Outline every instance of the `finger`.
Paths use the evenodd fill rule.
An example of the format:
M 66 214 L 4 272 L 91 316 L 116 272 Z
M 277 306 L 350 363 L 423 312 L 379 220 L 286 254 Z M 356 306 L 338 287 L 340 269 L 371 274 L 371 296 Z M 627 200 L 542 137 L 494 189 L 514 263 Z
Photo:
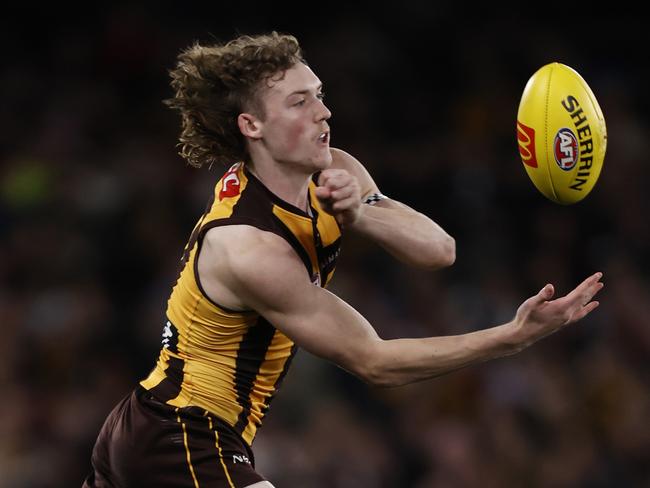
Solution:
M 567 298 L 573 299 L 574 297 L 582 294 L 583 292 L 599 282 L 603 275 L 601 272 L 597 272 L 588 277 L 573 290 L 567 295 Z
M 355 188 L 354 185 L 348 185 L 336 190 L 331 192 L 331 198 L 338 200 L 342 200 L 353 196 L 355 192 Z
M 333 191 L 338 190 L 347 186 L 351 185 L 351 178 L 346 175 L 339 176 L 328 179 L 325 185 L 328 188 Z
M 570 322 L 572 323 L 580 320 L 590 313 L 592 311 L 599 306 L 599 302 L 597 301 L 590 302 L 579 310 L 571 317 Z
M 318 185 L 321 186 L 328 186 L 328 184 L 331 180 L 335 178 L 337 174 L 337 170 L 325 170 L 320 173 L 320 174 L 318 178 Z
M 555 292 L 553 285 L 549 283 L 542 288 L 539 293 L 531 298 L 535 304 L 544 303 L 542 302 L 551 300 Z
M 585 307 L 594 297 L 605 285 L 601 282 L 596 282 L 582 295 L 582 299 L 581 304 Z
M 603 273 L 601 272 L 597 272 L 593 274 L 590 277 L 586 278 L 580 286 L 584 285 L 587 286 L 593 285 L 598 283 L 601 279 L 603 275 Z
M 329 188 L 323 186 L 319 186 L 315 188 L 315 194 L 317 198 L 322 199 L 327 199 L 331 197 L 331 192 Z
M 340 170 L 335 170 L 338 172 L 328 174 L 324 182 L 324 185 L 333 190 L 346 186 L 357 180 L 355 177 L 346 171 Z
M 566 296 L 569 303 L 574 304 L 580 304 L 581 306 L 587 303 L 602 289 L 604 285 L 602 282 L 598 281 L 602 275 L 601 273 L 596 273 L 587 279 Z
M 328 181 L 336 179 L 346 175 L 349 176 L 349 174 L 347 171 L 340 169 L 326 169 L 321 172 L 318 179 L 319 186 L 324 186 Z
M 332 206 L 333 210 L 338 211 L 343 211 L 360 205 L 359 200 L 353 197 L 351 197 L 335 202 Z

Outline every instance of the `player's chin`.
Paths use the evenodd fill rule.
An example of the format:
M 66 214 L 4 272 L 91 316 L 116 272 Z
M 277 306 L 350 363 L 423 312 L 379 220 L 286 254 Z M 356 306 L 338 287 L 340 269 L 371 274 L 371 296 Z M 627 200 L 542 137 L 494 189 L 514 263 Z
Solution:
M 315 170 L 323 170 L 329 168 L 331 165 L 333 160 L 331 152 L 329 146 L 323 145 L 318 151 L 311 159 Z

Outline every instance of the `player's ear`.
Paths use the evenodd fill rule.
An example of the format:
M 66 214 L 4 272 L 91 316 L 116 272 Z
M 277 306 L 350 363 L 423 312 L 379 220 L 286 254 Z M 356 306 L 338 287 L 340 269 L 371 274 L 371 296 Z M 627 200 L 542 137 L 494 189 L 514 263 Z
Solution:
M 261 129 L 262 125 L 260 120 L 255 116 L 249 113 L 240 113 L 237 120 L 239 128 L 242 134 L 247 137 L 254 139 L 259 139 L 263 136 L 261 134 Z

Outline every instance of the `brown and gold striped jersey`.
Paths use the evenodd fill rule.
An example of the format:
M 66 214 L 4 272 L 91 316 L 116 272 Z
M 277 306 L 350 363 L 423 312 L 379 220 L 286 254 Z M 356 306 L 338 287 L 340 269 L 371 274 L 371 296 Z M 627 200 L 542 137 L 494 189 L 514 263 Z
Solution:
M 309 191 L 310 214 L 306 213 L 282 200 L 265 187 L 241 162 L 231 167 L 217 183 L 207 209 L 196 225 L 182 256 L 180 274 L 168 301 L 162 348 L 155 368 L 140 384 L 168 404 L 177 407 L 196 406 L 215 414 L 233 427 L 250 446 L 275 393 L 278 389 L 296 351 L 294 343 L 255 311 L 232 311 L 211 300 L 203 290 L 198 276 L 197 263 L 202 241 L 207 231 L 213 227 L 229 225 L 248 225 L 279 235 L 289 243 L 303 262 L 313 285 L 326 286 L 333 274 L 339 251 L 341 232 L 334 218 L 322 210 L 314 194 L 315 178 L 310 182 Z

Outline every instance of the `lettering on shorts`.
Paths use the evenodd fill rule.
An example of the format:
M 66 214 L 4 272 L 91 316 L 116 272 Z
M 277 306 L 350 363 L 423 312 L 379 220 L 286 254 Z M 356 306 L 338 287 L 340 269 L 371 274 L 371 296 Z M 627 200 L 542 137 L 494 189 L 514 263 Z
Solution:
M 240 463 L 247 464 L 251 465 L 250 461 L 247 456 L 242 454 L 237 454 L 239 455 L 232 455 L 232 459 L 234 464 Z

